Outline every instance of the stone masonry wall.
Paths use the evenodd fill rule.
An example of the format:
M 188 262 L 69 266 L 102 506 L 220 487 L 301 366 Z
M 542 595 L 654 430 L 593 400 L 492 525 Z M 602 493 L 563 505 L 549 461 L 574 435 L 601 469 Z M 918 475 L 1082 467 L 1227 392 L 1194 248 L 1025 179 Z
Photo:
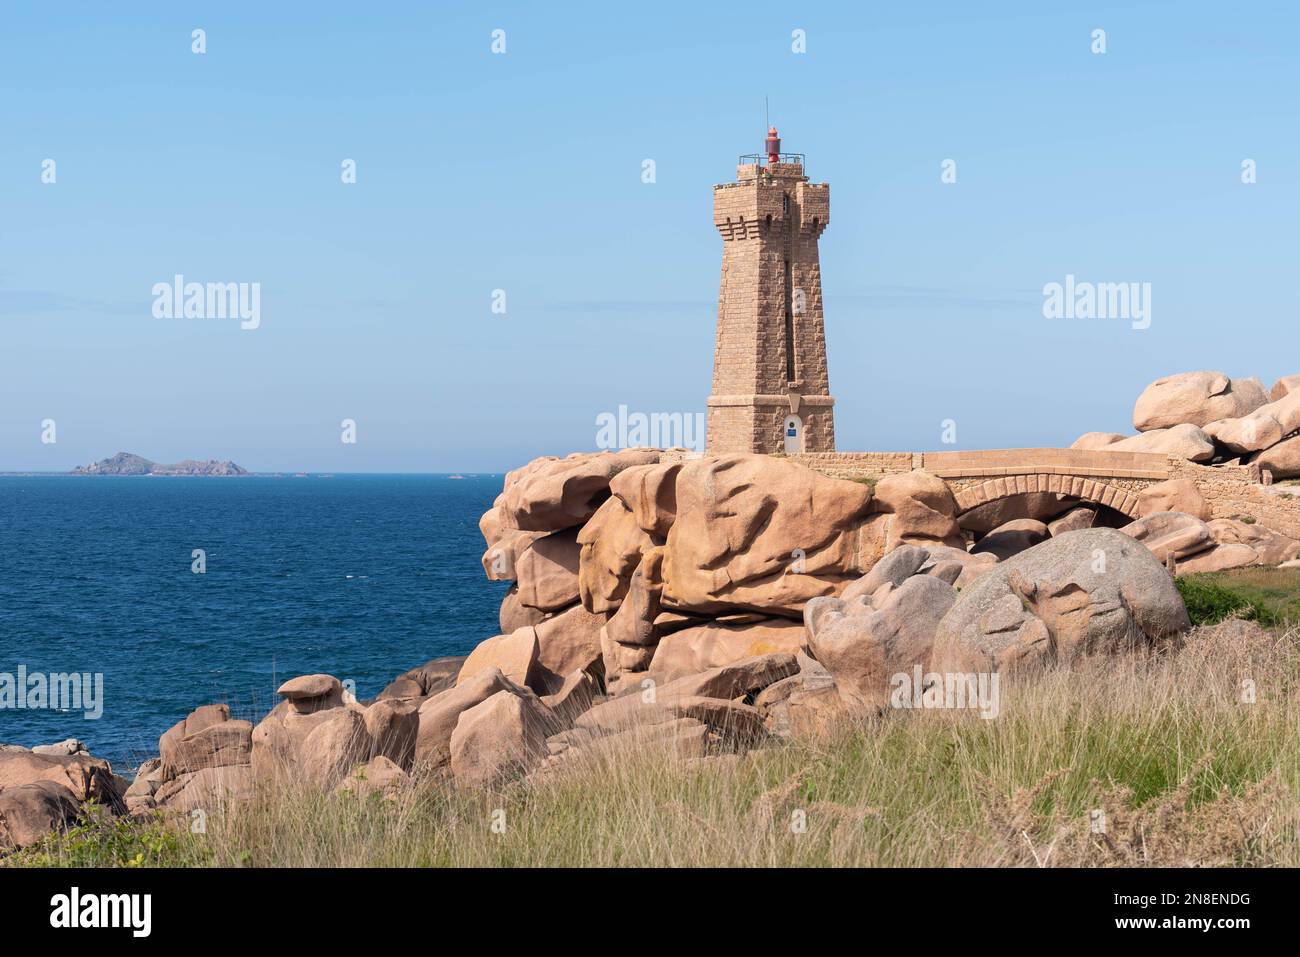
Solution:
M 788 457 L 792 461 L 835 478 L 846 479 L 865 479 L 878 480 L 886 475 L 910 472 L 920 464 L 915 463 L 913 453 L 868 452 L 808 452 Z
M 1300 540 L 1300 499 L 1280 494 L 1261 484 L 1258 466 L 1252 465 L 1203 466 L 1177 459 L 1171 459 L 1171 469 L 1175 477 L 1188 478 L 1195 482 L 1209 506 L 1213 518 L 1238 518 L 1248 515 L 1264 526 Z

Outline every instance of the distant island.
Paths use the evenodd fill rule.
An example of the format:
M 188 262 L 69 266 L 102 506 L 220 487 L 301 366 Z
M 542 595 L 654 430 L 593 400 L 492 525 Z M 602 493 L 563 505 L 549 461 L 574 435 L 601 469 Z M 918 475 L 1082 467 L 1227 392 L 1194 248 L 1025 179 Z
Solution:
M 86 466 L 80 466 L 72 470 L 73 475 L 96 475 L 129 476 L 145 475 L 160 476 L 242 476 L 250 474 L 245 469 L 230 461 L 199 461 L 187 459 L 175 464 L 161 464 L 132 453 L 121 452 Z

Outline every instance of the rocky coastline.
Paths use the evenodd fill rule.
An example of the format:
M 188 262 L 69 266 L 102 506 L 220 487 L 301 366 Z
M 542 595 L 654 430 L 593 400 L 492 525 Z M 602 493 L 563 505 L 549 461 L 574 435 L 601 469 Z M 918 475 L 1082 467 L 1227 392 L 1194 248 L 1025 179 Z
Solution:
M 1036 674 L 1065 661 L 1149 652 L 1177 654 L 1191 625 L 1175 576 L 1214 570 L 1296 564 L 1300 541 L 1250 514 L 1226 516 L 1188 479 L 1176 478 L 1141 489 L 1135 517 L 1060 493 L 1021 493 L 962 512 L 945 482 L 921 469 L 862 482 L 833 477 L 776 454 L 684 455 L 675 450 L 632 449 L 539 458 L 507 474 L 500 494 L 480 522 L 487 578 L 513 583 L 500 607 L 500 630 L 463 657 L 439 658 L 397 676 L 374 700 L 358 701 L 337 676 L 296 676 L 279 687 L 280 703 L 257 724 L 232 718 L 225 704 L 204 704 L 160 736 L 159 753 L 129 781 L 71 742 L 46 748 L 0 750 L 0 844 L 22 847 L 69 823 L 91 800 L 118 815 L 186 814 L 250 797 L 261 784 L 287 778 L 336 794 L 394 796 L 420 775 L 469 792 L 559 773 L 576 758 L 661 748 L 694 761 L 724 758 L 792 739 L 815 740 L 847 722 L 888 718 L 892 709 L 942 705 L 954 686 L 1010 672 Z M 1137 437 L 1088 433 L 1075 446 L 1149 450 L 1213 465 L 1265 464 L 1273 482 L 1300 477 L 1300 377 L 1287 377 L 1271 389 L 1214 373 L 1192 373 L 1155 382 L 1136 403 Z

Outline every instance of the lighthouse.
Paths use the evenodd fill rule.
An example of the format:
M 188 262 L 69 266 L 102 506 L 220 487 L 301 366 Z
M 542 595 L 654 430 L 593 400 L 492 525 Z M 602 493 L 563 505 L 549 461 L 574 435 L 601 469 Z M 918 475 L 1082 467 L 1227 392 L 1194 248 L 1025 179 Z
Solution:
M 779 133 L 771 126 L 761 154 L 742 155 L 738 160 L 736 181 L 714 186 L 714 223 L 723 240 L 723 248 L 712 387 L 708 401 L 707 450 L 709 454 L 737 452 L 788 453 L 834 451 L 833 399 L 829 393 L 818 242 L 829 220 L 829 185 L 808 182 L 803 154 L 782 153 Z

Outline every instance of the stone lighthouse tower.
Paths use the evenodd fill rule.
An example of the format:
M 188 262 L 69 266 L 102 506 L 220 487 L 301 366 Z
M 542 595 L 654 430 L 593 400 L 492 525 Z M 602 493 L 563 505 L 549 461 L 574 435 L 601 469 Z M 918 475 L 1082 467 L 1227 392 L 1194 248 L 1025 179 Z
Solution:
M 714 222 L 723 237 L 723 253 L 712 388 L 708 401 L 707 449 L 710 454 L 733 452 L 813 452 L 834 450 L 833 400 L 829 393 L 818 241 L 829 220 L 829 185 L 809 183 L 801 154 L 782 154 L 775 127 L 769 129 L 765 154 L 740 157 L 736 182 L 714 186 Z

